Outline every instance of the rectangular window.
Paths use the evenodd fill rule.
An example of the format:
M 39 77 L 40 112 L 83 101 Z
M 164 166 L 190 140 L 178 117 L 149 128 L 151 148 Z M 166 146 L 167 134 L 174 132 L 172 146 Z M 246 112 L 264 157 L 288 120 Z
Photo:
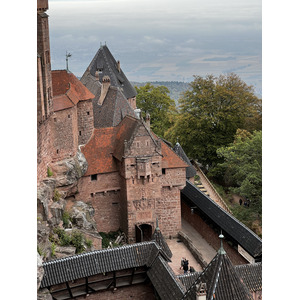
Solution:
M 88 111 L 87 114 L 88 115 L 91 113 Z
M 79 135 L 81 136 L 81 131 L 79 131 Z
M 164 168 L 162 168 L 162 174 L 166 174 L 166 169 Z
M 90 197 L 94 197 L 94 194 L 93 193 L 89 194 L 92 196 Z
M 54 122 L 57 122 L 57 118 L 54 118 Z
M 93 174 L 92 176 L 91 174 L 91 179 L 92 181 L 96 181 L 97 179 L 97 174 Z
M 70 118 L 70 115 L 68 115 L 68 118 Z

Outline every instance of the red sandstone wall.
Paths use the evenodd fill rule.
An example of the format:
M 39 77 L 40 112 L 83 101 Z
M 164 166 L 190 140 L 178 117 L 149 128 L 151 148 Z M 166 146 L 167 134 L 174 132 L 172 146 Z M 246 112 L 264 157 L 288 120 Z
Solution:
M 196 214 L 191 214 L 191 210 L 189 206 L 182 201 L 181 200 L 182 213 L 182 217 L 194 227 L 204 238 L 216 251 L 220 248 L 220 243 L 219 234 L 214 231 L 213 229 L 202 220 L 201 217 Z M 248 262 L 233 248 L 228 244 L 225 240 L 223 244 L 225 250 L 233 265 L 247 264 Z
M 95 210 L 95 220 L 97 224 L 97 230 L 102 232 L 117 231 L 121 226 L 120 222 L 121 216 L 120 177 L 118 173 L 115 172 L 114 173 L 98 174 L 97 176 L 97 180 L 92 181 L 90 176 L 85 176 L 79 179 L 78 184 L 78 188 L 79 192 L 76 196 L 76 200 L 83 201 L 87 203 L 91 203 Z
M 135 300 L 155 300 L 154 292 L 152 286 L 149 284 L 137 284 L 139 285 L 127 286 L 129 287 L 118 288 L 114 293 L 110 290 L 108 291 L 90 294 L 86 299 L 83 295 L 83 297 L 76 297 L 77 300 L 81 300 L 85 299 L 94 300 L 126 300 L 130 299 Z
M 53 144 L 54 150 L 53 161 L 57 161 L 74 156 L 76 154 L 78 146 L 78 134 L 77 130 L 78 126 L 77 121 L 77 109 L 75 105 L 74 107 L 67 109 L 55 112 L 53 115 Z
M 92 100 L 87 100 L 89 101 L 79 101 L 77 105 L 78 123 L 78 144 L 81 145 L 86 144 L 90 137 L 91 137 L 94 126 L 93 109 Z
M 37 17 L 37 51 L 41 58 L 42 71 L 43 85 L 44 98 L 45 112 L 48 118 L 53 111 L 53 104 L 52 97 L 53 99 L 52 88 L 51 67 L 50 46 L 49 35 L 48 18 L 49 17 L 45 14 L 40 15 L 38 12 Z
M 47 177 L 47 166 L 51 163 L 51 159 L 53 154 L 52 140 L 51 123 L 51 118 L 49 118 L 42 123 L 37 126 L 37 182 L 40 182 L 43 178 Z

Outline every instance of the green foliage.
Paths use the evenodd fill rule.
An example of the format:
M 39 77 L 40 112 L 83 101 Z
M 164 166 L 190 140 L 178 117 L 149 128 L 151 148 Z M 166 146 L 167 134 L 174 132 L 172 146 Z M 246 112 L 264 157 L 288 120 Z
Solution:
M 58 190 L 56 188 L 54 191 L 53 201 L 55 201 L 55 202 L 59 201 L 59 200 L 61 196 Z
M 240 128 L 250 131 L 261 129 L 261 101 L 254 94 L 253 87 L 247 85 L 235 74 L 217 76 L 209 75 L 205 77 L 195 76 L 194 81 L 190 84 L 191 89 L 185 92 L 183 96 L 180 100 L 180 111 L 175 123 L 166 133 L 165 138 L 174 143 L 179 139 L 180 143 L 185 150 L 188 156 L 196 159 L 208 169 L 223 161 L 217 154 L 217 149 L 233 142 L 236 131 Z
M 85 243 L 88 248 L 91 248 L 93 244 L 92 240 L 88 239 L 87 240 L 86 238 Z
M 76 253 L 80 253 L 84 251 L 85 249 L 83 244 L 84 240 L 82 233 L 81 233 L 78 231 L 73 231 L 71 237 L 71 243 L 76 249 Z
M 116 239 L 120 232 L 119 231 L 115 232 L 112 231 L 108 233 L 103 232 L 99 232 L 100 236 L 101 234 L 102 240 L 102 247 L 103 249 L 108 247 L 109 246 L 109 242 L 114 242 L 115 238 Z
M 37 247 L 37 251 L 42 258 L 46 256 L 46 254 L 44 250 L 38 246 Z
M 59 244 L 62 246 L 69 246 L 71 242 L 71 238 L 70 235 L 67 234 L 64 229 L 58 228 L 54 228 L 54 233 L 56 233 L 58 235 L 59 239 Z
M 165 133 L 170 126 L 174 124 L 176 115 L 177 114 L 175 105 L 175 101 L 169 97 L 169 90 L 164 86 L 154 86 L 148 83 L 146 85 L 139 88 L 135 87 L 137 91 L 137 98 L 136 96 L 137 107 L 142 110 L 142 116 L 145 117 L 147 112 L 150 114 L 151 122 L 151 128 L 153 132 L 162 137 L 164 137 Z
M 71 220 L 69 213 L 66 211 L 64 211 L 62 216 L 63 226 L 66 228 Z
M 53 173 L 50 167 L 47 167 L 47 176 L 49 177 L 53 176 Z
M 54 257 L 55 256 L 55 252 L 56 246 L 54 242 L 51 244 L 51 256 Z
M 262 204 L 262 131 L 255 131 L 252 135 L 248 133 L 245 137 L 245 132 L 239 131 L 236 136 L 235 141 L 227 147 L 220 148 L 217 152 L 225 161 L 221 165 L 222 167 L 227 169 L 227 172 L 233 184 L 231 191 L 251 200 L 251 207 L 261 216 Z

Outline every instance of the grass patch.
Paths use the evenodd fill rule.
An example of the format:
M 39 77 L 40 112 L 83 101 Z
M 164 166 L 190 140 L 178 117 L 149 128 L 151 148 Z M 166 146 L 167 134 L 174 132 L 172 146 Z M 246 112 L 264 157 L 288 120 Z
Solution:
M 113 246 L 117 246 L 114 242 L 118 236 L 121 232 L 120 231 L 116 231 L 114 232 L 112 231 L 108 233 L 103 232 L 99 232 L 102 238 L 102 248 L 104 249 L 111 245 L 108 243 L 112 242 L 113 244 Z

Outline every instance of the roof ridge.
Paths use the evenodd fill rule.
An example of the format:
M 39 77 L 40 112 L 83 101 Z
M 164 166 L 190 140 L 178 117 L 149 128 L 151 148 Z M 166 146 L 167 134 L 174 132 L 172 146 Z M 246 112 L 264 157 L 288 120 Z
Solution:
M 197 186 L 193 184 L 187 179 L 186 180 L 190 185 L 196 189 L 208 199 L 216 206 L 221 209 L 224 213 L 236 221 L 242 226 L 249 232 L 256 237 L 261 241 L 262 241 L 258 235 L 257 235 L 250 229 L 244 224 L 241 222 L 231 214 L 229 213 L 220 206 L 215 203 L 212 199 L 201 191 Z

